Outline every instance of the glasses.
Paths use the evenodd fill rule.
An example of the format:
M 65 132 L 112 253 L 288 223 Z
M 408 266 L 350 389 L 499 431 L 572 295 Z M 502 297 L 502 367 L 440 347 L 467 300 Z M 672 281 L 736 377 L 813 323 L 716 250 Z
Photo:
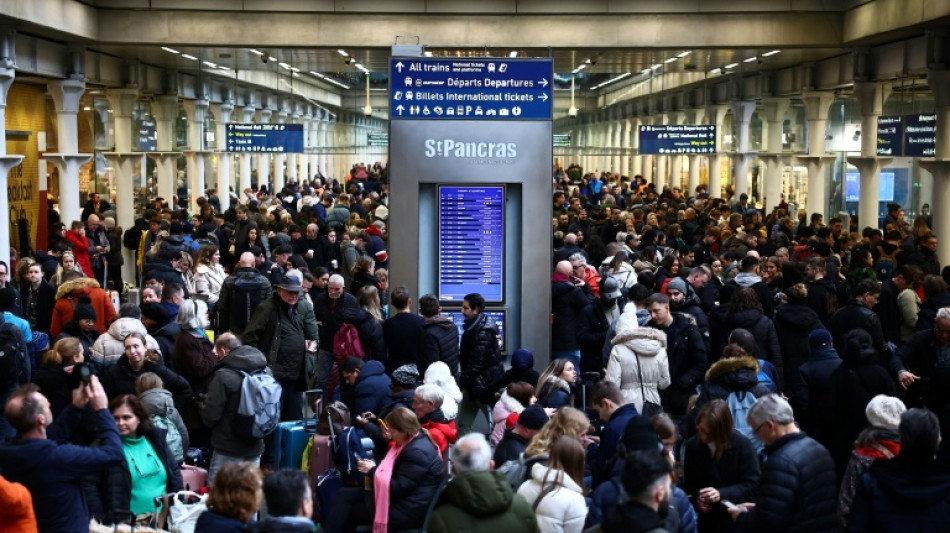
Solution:
M 768 425 L 768 421 L 766 421 L 761 424 L 754 429 L 754 435 L 756 435 L 757 436 L 760 430 L 764 427 Z

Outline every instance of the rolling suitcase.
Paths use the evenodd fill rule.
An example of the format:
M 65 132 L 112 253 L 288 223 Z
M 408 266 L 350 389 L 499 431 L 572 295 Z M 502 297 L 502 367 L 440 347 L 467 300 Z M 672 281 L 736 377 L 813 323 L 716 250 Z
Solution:
M 312 435 L 307 431 L 304 421 L 281 422 L 272 434 L 273 442 L 274 469 L 288 468 L 299 469 L 304 451 Z
M 309 475 L 312 486 L 316 484 L 318 478 L 334 466 L 333 459 L 333 438 L 330 436 L 317 434 L 312 436 L 312 442 L 310 450 L 309 465 Z
M 184 490 L 189 491 L 197 492 L 202 488 L 207 486 L 208 471 L 202 468 L 186 464 L 181 465 L 181 474 Z

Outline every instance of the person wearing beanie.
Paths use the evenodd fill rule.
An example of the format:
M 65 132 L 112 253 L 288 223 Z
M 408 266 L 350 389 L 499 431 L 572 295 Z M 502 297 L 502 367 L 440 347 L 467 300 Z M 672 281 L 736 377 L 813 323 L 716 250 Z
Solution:
M 385 419 L 388 414 L 400 408 L 406 408 L 412 410 L 415 394 L 415 388 L 419 385 L 420 377 L 417 367 L 413 364 L 407 364 L 401 366 L 394 371 L 391 377 L 389 403 L 378 413 L 361 413 L 366 422 L 363 428 L 366 435 L 374 441 L 374 453 L 377 463 L 385 457 L 389 445 L 388 441 L 383 435 L 381 427 L 374 421 Z
M 164 305 L 157 302 L 147 302 L 140 305 L 142 323 L 145 325 L 148 334 L 157 342 L 164 364 L 170 368 L 174 368 L 173 358 L 175 342 L 181 330 L 179 325 L 168 312 Z
M 518 415 L 516 424 L 513 428 L 505 430 L 503 437 L 496 447 L 493 458 L 496 468 L 509 461 L 518 460 L 522 456 L 531 440 L 549 420 L 548 412 L 538 404 L 534 404 L 527 407 Z
M 506 388 L 512 383 L 519 382 L 523 382 L 536 385 L 540 377 L 540 373 L 534 369 L 534 356 L 532 352 L 524 348 L 518 348 L 511 356 L 510 364 L 512 366 L 499 377 L 487 385 L 483 394 L 482 403 L 490 405 L 494 405 L 498 392 Z
M 826 446 L 830 446 L 835 424 L 834 414 L 828 407 L 834 400 L 835 393 L 832 376 L 841 364 L 841 360 L 834 346 L 830 332 L 825 329 L 817 329 L 809 334 L 807 341 L 810 348 L 810 356 L 799 368 L 804 393 L 790 399 L 793 407 L 797 407 L 796 418 L 804 431 L 816 440 Z
M 63 282 L 56 291 L 56 303 L 54 304 L 49 334 L 51 338 L 57 338 L 62 331 L 63 325 L 73 320 L 73 310 L 81 296 L 87 296 L 95 313 L 95 331 L 104 331 L 118 316 L 109 296 L 95 279 L 84 277 L 77 272 L 68 271 L 63 274 Z
M 66 338 L 73 337 L 78 339 L 82 345 L 85 360 L 90 360 L 92 355 L 92 347 L 101 333 L 95 329 L 97 318 L 97 314 L 88 296 L 80 296 L 77 304 L 73 310 L 73 316 L 71 321 L 65 324 L 61 333 L 56 339 L 56 341 Z

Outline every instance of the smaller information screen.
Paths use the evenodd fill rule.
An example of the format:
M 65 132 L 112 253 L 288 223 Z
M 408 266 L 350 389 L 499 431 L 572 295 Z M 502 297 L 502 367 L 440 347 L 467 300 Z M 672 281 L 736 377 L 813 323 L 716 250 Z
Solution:
M 138 134 L 138 151 L 156 151 L 157 147 L 157 139 L 156 124 L 154 120 L 142 119 L 144 120 L 139 121 Z
M 506 338 L 505 334 L 506 328 L 506 311 L 502 310 L 489 310 L 487 309 L 482 312 L 489 317 L 487 318 L 494 323 L 499 334 L 498 337 L 499 347 L 502 353 L 506 353 Z M 458 329 L 461 343 L 461 337 L 464 333 L 464 316 L 461 311 L 446 311 L 444 309 L 442 314 L 449 316 Z
M 438 291 L 440 301 L 461 302 L 468 293 L 480 293 L 487 302 L 502 302 L 504 293 L 504 225 L 505 189 L 501 186 L 454 186 L 440 185 L 439 189 L 438 254 Z
M 879 116 L 877 122 L 878 126 L 876 154 L 879 156 L 902 156 L 903 120 L 902 116 Z
M 917 114 L 904 116 L 905 131 L 904 142 L 904 156 L 909 157 L 935 157 L 936 125 L 936 114 Z
M 707 154 L 716 152 L 716 125 L 658 125 L 656 126 L 639 126 L 639 154 Z
M 226 124 L 226 151 L 231 152 L 255 152 L 304 153 L 303 124 Z

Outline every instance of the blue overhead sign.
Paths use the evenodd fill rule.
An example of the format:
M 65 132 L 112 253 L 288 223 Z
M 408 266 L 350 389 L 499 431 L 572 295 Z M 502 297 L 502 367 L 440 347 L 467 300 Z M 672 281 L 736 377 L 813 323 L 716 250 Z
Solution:
M 304 149 L 303 130 L 303 124 L 226 124 L 226 152 L 265 152 L 288 153 L 303 153 Z
M 553 61 L 549 59 L 437 59 L 422 58 L 391 58 L 390 118 L 397 120 L 551 120 L 553 105 Z
M 156 124 L 155 120 L 143 119 L 139 121 L 138 134 L 138 151 L 156 151 L 157 147 L 157 137 Z
M 880 116 L 877 120 L 877 138 L 876 155 L 881 156 L 902 156 L 903 120 L 902 116 Z
M 716 152 L 716 125 L 658 125 L 656 126 L 639 126 L 639 154 L 707 154 Z
M 936 114 L 915 114 L 904 116 L 905 129 L 904 144 L 904 156 L 909 157 L 935 157 L 936 127 Z

